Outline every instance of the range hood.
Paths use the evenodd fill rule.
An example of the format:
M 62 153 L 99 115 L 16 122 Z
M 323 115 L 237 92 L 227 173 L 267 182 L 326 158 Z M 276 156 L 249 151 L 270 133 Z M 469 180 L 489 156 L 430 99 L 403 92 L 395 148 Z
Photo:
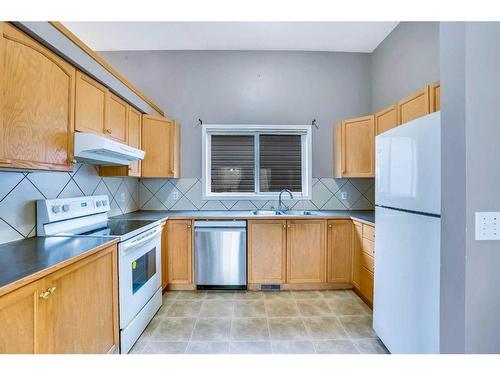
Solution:
M 97 134 L 81 132 L 74 132 L 74 156 L 77 162 L 88 164 L 105 165 L 128 165 L 132 162 L 144 158 L 145 152 Z

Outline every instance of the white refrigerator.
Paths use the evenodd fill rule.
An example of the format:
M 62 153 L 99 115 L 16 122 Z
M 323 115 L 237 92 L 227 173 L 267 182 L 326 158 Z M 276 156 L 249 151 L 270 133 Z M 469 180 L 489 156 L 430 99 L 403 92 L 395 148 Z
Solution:
M 441 196 L 440 112 L 435 112 L 390 130 L 376 137 L 375 215 L 376 219 L 374 297 L 373 328 L 391 353 L 439 353 L 440 249 L 440 200 Z

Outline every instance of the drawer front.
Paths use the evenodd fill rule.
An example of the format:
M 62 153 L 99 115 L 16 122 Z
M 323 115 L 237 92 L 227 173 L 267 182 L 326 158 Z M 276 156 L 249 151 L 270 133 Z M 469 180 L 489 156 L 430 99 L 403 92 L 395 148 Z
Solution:
M 363 238 L 362 244 L 362 248 L 363 252 L 367 253 L 368 255 L 373 256 L 374 254 L 374 242 L 365 238 Z
M 360 260 L 361 266 L 365 267 L 368 270 L 372 272 L 374 271 L 374 258 L 365 252 L 361 252 L 360 256 Z
M 371 226 L 364 224 L 363 225 L 363 238 L 373 241 L 375 240 L 375 228 Z

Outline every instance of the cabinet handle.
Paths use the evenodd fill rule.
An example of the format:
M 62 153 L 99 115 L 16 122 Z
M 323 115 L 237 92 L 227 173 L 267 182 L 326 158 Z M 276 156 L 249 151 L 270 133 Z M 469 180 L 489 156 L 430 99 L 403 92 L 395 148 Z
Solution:
M 45 291 L 40 294 L 39 297 L 46 300 L 50 297 L 50 295 L 54 294 L 56 287 L 53 287 L 49 288 Z
M 283 228 L 285 229 L 286 228 L 286 224 L 283 224 Z
M 289 223 L 288 228 L 291 228 L 291 225 Z
M 110 129 L 106 129 L 106 133 L 111 134 L 112 132 L 112 130 Z
M 330 224 L 329 223 L 328 228 L 332 228 L 332 225 Z
M 191 228 L 191 225 L 187 225 L 187 228 Z

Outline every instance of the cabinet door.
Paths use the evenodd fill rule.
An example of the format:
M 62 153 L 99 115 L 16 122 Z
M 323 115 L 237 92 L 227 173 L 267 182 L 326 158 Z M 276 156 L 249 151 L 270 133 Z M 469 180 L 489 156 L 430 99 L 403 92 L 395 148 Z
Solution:
M 435 84 L 430 85 L 430 112 L 435 112 L 440 110 L 440 82 L 433 83 Z
M 192 271 L 192 229 L 191 220 L 167 220 L 167 270 L 168 284 L 193 284 Z
M 40 299 L 39 295 L 42 288 L 42 281 L 37 281 L 15 290 L 5 295 L 0 297 L 0 354 L 25 354 L 38 353 L 38 341 L 40 337 L 40 323 L 38 317 L 38 306 Z
M 0 42 L 0 79 L 2 90 L 0 100 L 0 168 L 20 168 L 50 170 L 71 171 L 72 167 L 74 116 L 75 68 L 43 46 L 10 24 L 5 22 L 0 24 L 1 37 Z
M 399 123 L 403 124 L 410 121 L 422 116 L 429 114 L 430 107 L 429 96 L 429 86 L 426 86 L 425 88 L 406 98 L 398 103 L 398 113 Z
M 135 148 L 141 149 L 141 135 L 142 117 L 142 113 L 130 106 L 129 105 L 128 122 L 128 145 Z M 141 161 L 139 160 L 133 162 L 128 166 L 129 170 L 128 176 L 141 177 Z
M 328 226 L 327 249 L 327 282 L 334 283 L 336 282 L 347 283 L 351 282 L 352 254 L 352 224 L 351 220 L 328 220 Z
M 143 115 L 142 134 L 142 149 L 146 152 L 144 160 L 142 162 L 142 177 L 154 177 L 175 178 L 179 177 L 179 128 L 177 123 L 173 120 L 161 117 L 148 115 Z
M 397 126 L 398 126 L 397 109 L 397 105 L 391 105 L 391 106 L 375 114 L 375 119 L 374 117 L 375 125 L 375 131 L 376 135 L 380 134 Z
M 287 223 L 287 283 L 321 283 L 326 281 L 326 220 L 289 220 Z
M 248 220 L 248 282 L 256 284 L 268 283 L 271 284 L 285 284 L 286 272 L 286 220 Z
M 49 353 L 92 353 L 97 354 L 117 351 L 119 334 L 118 317 L 117 251 L 114 245 L 58 271 L 46 277 L 45 285 L 49 288 L 55 288 L 51 295 L 40 303 L 41 307 L 40 311 L 42 320 L 46 321 L 46 327 L 43 333 L 44 338 L 42 352 Z
M 120 142 L 127 143 L 128 116 L 129 112 L 129 107 L 127 103 L 115 95 L 111 93 L 109 95 L 109 115 L 107 119 L 107 126 L 105 132 L 109 137 Z
M 83 132 L 90 132 L 104 134 L 106 126 L 108 113 L 108 97 L 109 93 L 107 88 L 88 76 L 77 70 L 76 77 L 76 97 L 75 120 L 75 130 Z
M 374 115 L 342 121 L 342 141 L 341 145 L 342 153 L 341 159 L 342 177 L 374 177 Z
M 362 225 L 354 222 L 354 227 L 352 245 L 352 283 L 358 290 L 360 287 L 360 274 L 361 264 L 362 242 Z

